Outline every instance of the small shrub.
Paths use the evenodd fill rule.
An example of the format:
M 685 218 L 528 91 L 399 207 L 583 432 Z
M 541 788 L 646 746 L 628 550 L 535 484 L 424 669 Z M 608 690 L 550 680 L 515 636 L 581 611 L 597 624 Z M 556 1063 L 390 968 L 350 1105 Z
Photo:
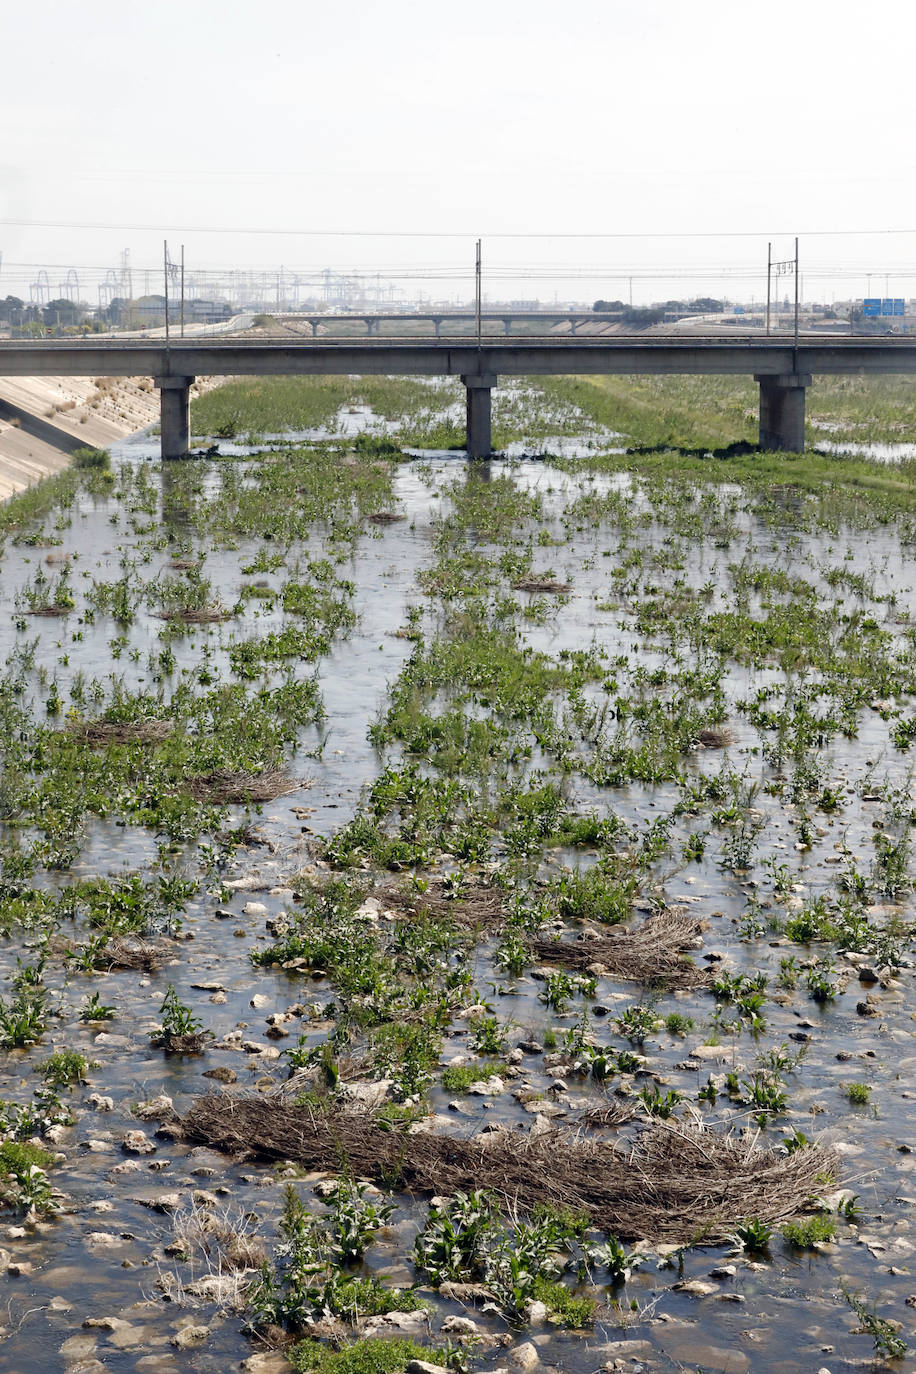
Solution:
M 591 1325 L 597 1304 L 593 1299 L 587 1296 L 577 1296 L 560 1281 L 540 1276 L 534 1280 L 532 1291 L 533 1299 L 544 1303 L 552 1320 L 562 1327 L 578 1329 Z
M 449 1065 L 443 1071 L 441 1081 L 443 1089 L 448 1092 L 459 1093 L 466 1093 L 472 1084 L 478 1082 L 485 1082 L 492 1076 L 500 1072 L 501 1066 L 497 1063 L 486 1061 L 468 1065 Z
M 734 1239 L 741 1248 L 749 1253 L 763 1253 L 767 1251 L 772 1235 L 772 1230 L 757 1218 L 752 1218 L 741 1223 L 735 1228 Z
M 660 1020 L 651 1007 L 638 1004 L 627 1008 L 615 1019 L 620 1032 L 632 1043 L 642 1045 L 648 1035 L 658 1028 Z
M 112 1005 L 106 1005 L 101 1002 L 99 993 L 95 992 L 79 1010 L 79 1019 L 84 1022 L 90 1023 L 94 1021 L 110 1020 L 116 1018 L 116 1008 Z
M 800 1249 L 812 1247 L 819 1243 L 827 1242 L 833 1239 L 835 1232 L 835 1226 L 831 1217 L 825 1213 L 819 1213 L 798 1222 L 789 1223 L 783 1227 L 782 1236 L 793 1246 Z
M 86 1075 L 90 1064 L 82 1055 L 75 1051 L 66 1050 L 54 1053 L 46 1060 L 35 1066 L 35 1071 L 43 1074 L 47 1083 L 53 1087 L 63 1087 L 86 1081 Z
M 111 456 L 109 450 L 87 447 L 82 447 L 75 450 L 72 455 L 73 466 L 80 469 L 110 469 Z
M 859 1320 L 859 1330 L 872 1337 L 876 1353 L 891 1359 L 901 1358 L 906 1354 L 908 1347 L 906 1340 L 899 1335 L 899 1324 L 878 1316 L 874 1306 L 869 1307 L 862 1298 L 844 1288 L 844 1296 Z
M 367 1338 L 336 1349 L 310 1338 L 298 1343 L 290 1353 L 293 1368 L 299 1374 L 400 1374 L 409 1362 L 416 1359 L 445 1366 L 445 1352 L 402 1338 Z

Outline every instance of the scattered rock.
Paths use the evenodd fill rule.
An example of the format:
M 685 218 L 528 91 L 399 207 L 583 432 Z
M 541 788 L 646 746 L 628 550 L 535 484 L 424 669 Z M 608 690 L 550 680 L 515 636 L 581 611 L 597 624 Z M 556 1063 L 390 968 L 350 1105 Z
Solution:
M 237 1082 L 237 1072 L 226 1066 L 219 1066 L 204 1071 L 202 1076 L 226 1084 L 233 1084 Z
M 546 1324 L 548 1319 L 548 1309 L 545 1303 L 539 1300 L 529 1300 L 525 1305 L 525 1314 L 528 1325 L 533 1326 L 542 1326 Z
M 138 1105 L 134 1110 L 133 1114 L 141 1120 L 155 1120 L 169 1115 L 173 1109 L 173 1099 L 167 1095 L 161 1094 Z
M 171 1344 L 181 1350 L 195 1349 L 206 1341 L 210 1334 L 210 1329 L 206 1326 L 192 1325 L 181 1328 L 171 1339 Z
M 60 1348 L 59 1353 L 67 1360 L 81 1359 L 94 1354 L 97 1347 L 97 1338 L 87 1331 L 72 1336 L 65 1340 Z
M 485 1081 L 481 1080 L 471 1083 L 466 1091 L 472 1096 L 499 1096 L 505 1089 L 505 1085 L 502 1079 L 497 1075 L 493 1075 Z
M 385 1102 L 392 1086 L 392 1080 L 381 1079 L 373 1082 L 365 1082 L 345 1083 L 340 1086 L 340 1095 L 344 1100 L 357 1103 L 368 1109 L 380 1106 Z
M 532 1369 L 540 1363 L 539 1351 L 533 1342 L 529 1341 L 517 1346 L 508 1353 L 508 1363 L 516 1369 L 525 1370 Z
M 161 1194 L 151 1199 L 134 1199 L 137 1203 L 150 1209 L 166 1213 L 176 1212 L 181 1207 L 182 1195 L 178 1192 L 170 1192 Z
M 442 1333 L 471 1337 L 479 1336 L 480 1330 L 479 1325 L 469 1318 L 456 1315 L 452 1315 L 446 1318 L 441 1327 Z M 526 1308 L 526 1315 L 529 1308 L 536 1304 L 530 1302 Z
M 245 1359 L 239 1367 L 243 1374 L 291 1374 L 292 1366 L 283 1353 L 279 1351 L 270 1351 L 268 1352 L 259 1352 Z
M 371 1336 L 399 1331 L 409 1333 L 418 1333 L 427 1329 L 427 1315 L 425 1311 L 395 1312 L 369 1318 L 363 1329 L 364 1335 Z
M 595 1358 L 603 1358 L 609 1362 L 616 1360 L 639 1361 L 650 1357 L 655 1353 L 655 1349 L 649 1341 L 641 1339 L 621 1340 L 610 1342 L 591 1352 Z
M 439 1291 L 442 1297 L 461 1303 L 494 1301 L 494 1295 L 485 1285 L 477 1283 L 468 1283 L 453 1281 L 446 1281 L 440 1285 Z
M 122 1141 L 122 1149 L 126 1152 L 139 1155 L 145 1155 L 154 1153 L 157 1147 L 142 1131 L 128 1131 Z

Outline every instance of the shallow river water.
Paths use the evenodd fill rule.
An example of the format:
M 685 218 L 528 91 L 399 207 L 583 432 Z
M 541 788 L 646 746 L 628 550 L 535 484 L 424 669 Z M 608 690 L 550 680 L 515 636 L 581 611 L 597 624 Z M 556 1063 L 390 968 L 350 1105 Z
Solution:
M 0 1313 L 0 1369 L 15 1374 L 223 1373 L 263 1349 L 243 1331 L 243 1317 L 202 1300 L 167 1301 L 165 1290 L 200 1276 L 169 1252 L 176 1212 L 212 1206 L 271 1241 L 282 1205 L 283 1171 L 157 1136 L 155 1122 L 136 1117 L 136 1105 L 165 1093 L 179 1113 L 216 1085 L 206 1072 L 230 1067 L 238 1090 L 273 1092 L 285 1080 L 284 1041 L 266 1037 L 267 1016 L 299 1003 L 318 1003 L 317 1019 L 302 1021 L 301 1032 L 321 1042 L 320 1007 L 334 998 L 326 981 L 252 966 L 250 952 L 268 939 L 267 924 L 292 906 L 287 877 L 306 868 L 323 872 L 314 844 L 347 823 L 382 764 L 367 735 L 413 646 L 401 631 L 421 597 L 416 575 L 432 564 L 434 535 L 453 483 L 503 477 L 543 499 L 544 563 L 573 589 L 560 608 L 526 623 L 529 646 L 552 656 L 597 644 L 609 660 L 628 655 L 651 671 L 664 657 L 637 645 L 631 606 L 611 578 L 620 545 L 615 527 L 586 517 L 568 539 L 562 520 L 573 499 L 617 494 L 646 518 L 643 545 L 658 549 L 671 537 L 629 478 L 560 470 L 548 461 L 512 457 L 469 469 L 463 455 L 425 454 L 395 467 L 393 523 L 367 528 L 340 574 L 355 584 L 356 628 L 317 665 L 326 719 L 303 733 L 289 770 L 308 785 L 259 809 L 251 839 L 222 878 L 242 886 L 200 892 L 190 901 L 171 964 L 158 973 L 69 974 L 50 965 L 45 978 L 61 1011 L 40 1046 L 2 1054 L 0 1097 L 22 1103 L 33 1093 L 33 1065 L 57 1048 L 78 1050 L 98 1066 L 69 1095 L 76 1122 L 57 1133 L 61 1211 L 32 1225 L 9 1212 L 0 1228 L 5 1294 Z M 675 1088 L 709 1121 L 735 1117 L 695 1099 L 710 1074 L 749 1075 L 762 1044 L 806 1051 L 793 1074 L 788 1111 L 765 1133 L 771 1145 L 793 1128 L 840 1151 L 843 1178 L 861 1210 L 837 1221 L 834 1241 L 800 1251 L 775 1236 L 768 1257 L 753 1259 L 727 1245 L 692 1245 L 669 1259 L 653 1250 L 587 1331 L 511 1330 L 499 1313 L 468 1309 L 430 1293 L 432 1338 L 447 1315 L 470 1315 L 483 1336 L 472 1368 L 528 1367 L 512 1353 L 530 1340 L 540 1364 L 575 1374 L 606 1368 L 722 1371 L 838 1371 L 872 1366 L 872 1344 L 842 1294 L 848 1288 L 916 1343 L 915 1177 L 916 1023 L 913 962 L 879 982 L 859 982 L 860 961 L 839 959 L 840 991 L 825 1004 L 787 995 L 767 1002 L 765 1036 L 711 1034 L 712 999 L 705 993 L 661 995 L 656 1011 L 693 1017 L 686 1032 L 653 1031 L 644 1048 L 659 1086 Z M 748 872 L 723 868 L 716 841 L 696 863 L 660 859 L 657 877 L 668 903 L 685 905 L 705 922 L 701 949 L 736 971 L 766 974 L 774 988 L 789 942 L 764 926 L 748 934 L 747 915 L 771 896 L 763 861 L 788 864 L 798 905 L 831 888 L 841 862 L 869 863 L 878 803 L 868 800 L 876 785 L 909 790 L 911 761 L 889 743 L 886 713 L 864 710 L 856 739 L 837 735 L 825 751 L 831 779 L 844 781 L 846 805 L 818 815 L 810 848 L 801 852 L 784 796 L 755 795 L 767 851 Z M 120 631 L 104 616 L 79 627 L 74 616 L 19 628 L 13 602 L 48 555 L 72 555 L 71 578 L 116 579 L 145 536 L 105 498 L 80 497 L 52 550 L 9 541 L 1 566 L 9 613 L 0 619 L 0 661 L 35 637 L 34 671 L 56 679 L 65 703 L 74 675 L 116 671 L 129 689 L 151 685 L 149 654 L 160 649 L 161 620 L 141 612 L 111 658 Z M 869 611 L 902 628 L 916 612 L 916 560 L 891 527 L 809 533 L 763 520 L 736 492 L 719 491 L 721 536 L 680 542 L 681 574 L 695 591 L 712 584 L 710 608 L 727 605 L 725 568 L 751 551 L 758 566 L 796 570 L 828 593 L 821 571 L 837 565 L 869 582 Z M 594 994 L 564 1013 L 548 1013 L 531 972 L 510 980 L 493 965 L 494 941 L 477 948 L 474 980 L 511 1031 L 509 1047 L 576 1024 L 584 1013 L 600 1043 L 614 1014 L 639 999 L 633 985 L 601 977 Z M 73 877 L 131 872 L 156 862 L 159 836 L 109 819 L 88 825 Z M 644 827 L 678 799 L 674 784 L 600 787 L 577 775 L 570 782 L 569 805 Z M 527 1131 L 534 1119 L 513 1093 L 458 1098 L 433 1087 L 428 1106 L 454 1132 L 473 1134 L 484 1125 Z M 761 737 L 735 706 L 781 675 L 747 667 L 727 678 L 728 756 L 751 783 L 762 778 Z M 149 1043 L 168 981 L 214 1035 L 203 1056 L 167 1056 Z M 369 1254 L 368 1267 L 404 1284 L 415 1280 L 408 1258 L 426 1203 L 397 1195 L 397 1212 Z M 558 1120 L 570 1122 L 601 1090 L 573 1077 L 559 1094 L 551 1064 L 531 1053 L 513 1083 L 558 1103 Z M 231 606 L 261 540 L 207 553 L 205 567 L 218 601 Z M 198 626 L 173 644 L 179 670 L 207 654 L 221 664 L 232 623 Z M 155 463 L 155 442 L 140 435 L 113 450 L 115 464 L 148 465 L 168 504 L 170 475 Z M 117 1019 L 88 1026 L 75 1015 L 80 1001 L 93 990 L 119 1009 Z M 456 1019 L 446 1034 L 444 1061 L 467 1054 L 467 1022 Z M 723 752 L 711 747 L 690 760 L 697 777 L 719 771 Z M 23 941 L 11 938 L 0 946 L 0 974 L 13 975 Z M 206 1325 L 206 1340 L 187 1351 L 174 1344 L 182 1327 Z M 279 603 L 256 612 L 258 634 L 284 625 Z M 144 579 L 168 570 L 173 551 L 162 549 L 139 569 Z M 205 493 L 219 491 L 222 464 L 200 464 Z M 845 1092 L 851 1080 L 869 1085 L 869 1102 L 856 1107 Z M 562 848 L 549 856 L 554 871 L 581 861 Z M 912 923 L 912 897 L 886 909 Z M 145 1135 L 139 1154 L 123 1143 L 136 1130 Z M 671 831 L 674 854 L 691 826 Z M 856 1010 L 869 992 L 877 1014 Z M 350 416 L 355 431 L 373 417 Z

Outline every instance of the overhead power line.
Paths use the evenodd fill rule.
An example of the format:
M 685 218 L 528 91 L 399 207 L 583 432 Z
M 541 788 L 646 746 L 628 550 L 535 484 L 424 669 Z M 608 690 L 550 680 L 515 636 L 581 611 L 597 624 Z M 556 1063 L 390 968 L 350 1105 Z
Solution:
M 488 233 L 479 230 L 447 231 L 287 228 L 279 227 L 229 227 L 225 225 L 191 225 L 169 222 L 169 229 L 183 232 L 228 235 L 251 235 L 320 238 L 473 239 L 480 237 L 492 240 L 625 240 L 672 239 L 729 239 L 779 237 L 847 237 L 903 236 L 916 234 L 916 228 L 907 228 L 775 230 L 770 228 L 723 231 L 603 231 L 569 232 L 525 231 L 519 232 L 499 231 Z M 152 232 L 162 232 L 163 224 L 33 220 L 3 218 L 0 222 L 5 227 Z

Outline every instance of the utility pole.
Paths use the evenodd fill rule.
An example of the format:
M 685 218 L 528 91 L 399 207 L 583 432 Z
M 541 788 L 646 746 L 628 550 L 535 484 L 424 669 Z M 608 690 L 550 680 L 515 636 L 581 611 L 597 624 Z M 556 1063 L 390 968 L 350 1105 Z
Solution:
M 770 334 L 771 294 L 772 247 L 772 243 L 768 242 L 767 288 L 766 309 L 766 335 Z
M 798 347 L 799 327 L 799 263 L 798 238 L 796 235 L 795 240 L 795 261 L 794 266 L 795 288 L 794 317 L 794 348 L 797 352 Z
M 169 318 L 169 306 L 168 285 L 169 265 L 167 240 L 164 240 L 164 286 L 165 308 L 165 330 L 166 350 L 170 345 Z
M 768 264 L 768 297 L 769 295 L 769 279 L 771 270 L 778 280 L 781 275 L 787 275 L 794 272 L 795 278 L 795 301 L 794 324 L 795 346 L 797 350 L 798 341 L 799 301 L 798 240 L 796 237 L 795 242 L 795 253 L 794 258 L 772 263 L 771 254 Z M 777 294 L 777 324 L 778 322 L 778 292 Z
M 477 346 L 480 351 L 482 339 L 482 322 L 481 318 L 482 302 L 482 242 L 479 238 L 476 243 L 475 282 L 475 307 Z
M 185 249 L 182 243 L 181 248 L 180 290 L 180 336 L 184 339 L 185 329 Z

